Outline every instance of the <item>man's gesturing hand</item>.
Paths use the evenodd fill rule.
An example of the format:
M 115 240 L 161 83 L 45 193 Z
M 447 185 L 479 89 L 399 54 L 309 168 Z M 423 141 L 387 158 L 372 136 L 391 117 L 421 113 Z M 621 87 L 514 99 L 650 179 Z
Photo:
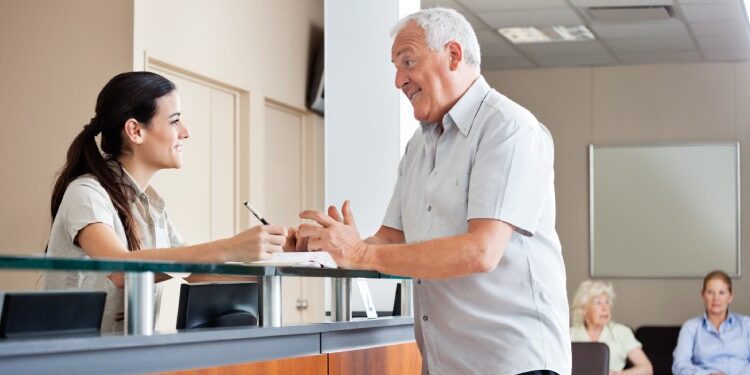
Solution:
M 323 250 L 329 252 L 340 267 L 352 269 L 361 268 L 368 268 L 364 260 L 367 246 L 361 239 L 356 227 L 350 207 L 349 201 L 345 201 L 342 207 L 343 219 L 335 206 L 330 206 L 326 215 L 319 211 L 307 210 L 300 213 L 300 218 L 316 221 L 321 226 L 303 224 L 299 227 L 298 238 L 307 238 L 307 248 L 311 251 Z

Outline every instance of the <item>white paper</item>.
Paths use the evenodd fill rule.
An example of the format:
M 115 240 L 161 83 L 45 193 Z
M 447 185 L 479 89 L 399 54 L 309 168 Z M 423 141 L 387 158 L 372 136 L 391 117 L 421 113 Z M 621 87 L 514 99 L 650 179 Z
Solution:
M 273 253 L 270 259 L 262 260 L 249 263 L 250 265 L 285 267 L 304 267 L 327 268 L 339 268 L 328 252 L 319 251 L 317 252 L 291 252 Z

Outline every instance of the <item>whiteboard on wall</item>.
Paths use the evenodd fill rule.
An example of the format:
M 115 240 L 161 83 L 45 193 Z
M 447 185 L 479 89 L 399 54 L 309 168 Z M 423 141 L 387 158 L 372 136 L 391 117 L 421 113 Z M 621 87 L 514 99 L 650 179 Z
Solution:
M 589 145 L 590 240 L 590 274 L 595 277 L 701 277 L 713 270 L 720 269 L 733 276 L 740 276 L 740 199 L 739 144 L 718 142 L 639 145 Z

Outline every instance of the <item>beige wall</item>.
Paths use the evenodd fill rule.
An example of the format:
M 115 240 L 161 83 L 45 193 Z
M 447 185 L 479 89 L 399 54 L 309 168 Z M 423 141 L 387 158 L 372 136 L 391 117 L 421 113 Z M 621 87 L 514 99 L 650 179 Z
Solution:
M 590 143 L 621 142 L 735 140 L 745 143 L 750 139 L 750 107 L 745 102 L 750 96 L 750 64 L 726 64 L 654 65 L 615 67 L 498 71 L 484 72 L 485 77 L 497 90 L 531 110 L 552 131 L 556 148 L 556 164 L 557 227 L 561 239 L 567 269 L 569 298 L 572 298 L 579 283 L 588 278 L 588 202 L 587 147 Z M 680 324 L 688 318 L 701 313 L 702 304 L 699 295 L 701 279 L 608 279 L 615 285 L 616 297 L 614 319 L 634 327 L 646 324 Z M 750 278 L 735 279 L 736 296 L 733 309 L 750 315 Z M 750 161 L 748 151 L 742 153 L 742 196 L 750 196 Z M 743 222 L 750 222 L 748 200 L 743 201 Z M 744 255 L 742 268 L 746 273 L 750 266 L 749 257 Z M 750 232 L 745 225 L 742 236 L 749 239 Z M 684 228 L 689 231 L 701 228 Z
M 249 113 L 249 119 L 242 124 L 244 131 L 242 169 L 249 168 L 249 186 L 243 186 L 240 197 L 252 201 L 260 211 L 264 212 L 264 168 L 273 168 L 273 161 L 264 161 L 264 146 L 265 102 L 267 98 L 304 110 L 309 66 L 311 56 L 310 45 L 322 39 L 323 17 L 323 0 L 276 0 L 272 1 L 254 0 L 191 1 L 171 0 L 156 1 L 135 0 L 135 12 L 134 69 L 142 69 L 144 52 L 149 56 L 239 88 L 249 93 L 242 104 Z M 247 215 L 240 215 L 240 219 L 247 220 Z M 248 224 L 241 221 L 241 228 Z
M 0 127 L 3 135 L 0 139 L 0 205 L 0 253 L 40 254 L 46 244 L 49 231 L 49 203 L 54 174 L 63 166 L 68 144 L 93 115 L 96 96 L 101 87 L 116 73 L 129 70 L 132 66 L 132 1 L 114 0 L 76 0 L 56 1 L 3 0 L 0 5 Z M 34 273 L 4 272 L 0 274 L 0 289 L 23 289 L 33 287 L 37 277 Z
M 250 181 L 242 195 L 263 203 L 263 186 L 260 180 L 267 162 L 263 158 L 264 99 L 269 98 L 303 110 L 311 55 L 309 47 L 322 38 L 323 16 L 323 0 L 302 1 L 292 0 L 151 1 L 141 0 L 3 0 L 0 4 L 0 125 L 5 136 L 0 141 L 0 177 L 3 181 L 0 185 L 0 253 L 40 253 L 46 243 L 49 231 L 49 200 L 54 173 L 62 166 L 68 145 L 77 132 L 92 116 L 97 93 L 110 77 L 119 72 L 144 69 L 144 51 L 151 57 L 212 78 L 246 91 L 241 116 L 246 126 L 242 143 L 245 164 L 249 164 Z M 0 273 L 0 290 L 32 288 L 38 276 L 28 273 Z

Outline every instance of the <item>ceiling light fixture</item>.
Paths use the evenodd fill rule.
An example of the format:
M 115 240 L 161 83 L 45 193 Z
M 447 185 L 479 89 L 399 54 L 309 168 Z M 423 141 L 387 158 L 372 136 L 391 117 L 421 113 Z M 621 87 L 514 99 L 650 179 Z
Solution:
M 592 40 L 596 38 L 587 27 L 583 25 L 578 25 L 574 26 L 551 26 L 529 27 L 519 27 L 501 28 L 497 31 L 514 44 L 544 43 L 559 42 L 568 42 Z

